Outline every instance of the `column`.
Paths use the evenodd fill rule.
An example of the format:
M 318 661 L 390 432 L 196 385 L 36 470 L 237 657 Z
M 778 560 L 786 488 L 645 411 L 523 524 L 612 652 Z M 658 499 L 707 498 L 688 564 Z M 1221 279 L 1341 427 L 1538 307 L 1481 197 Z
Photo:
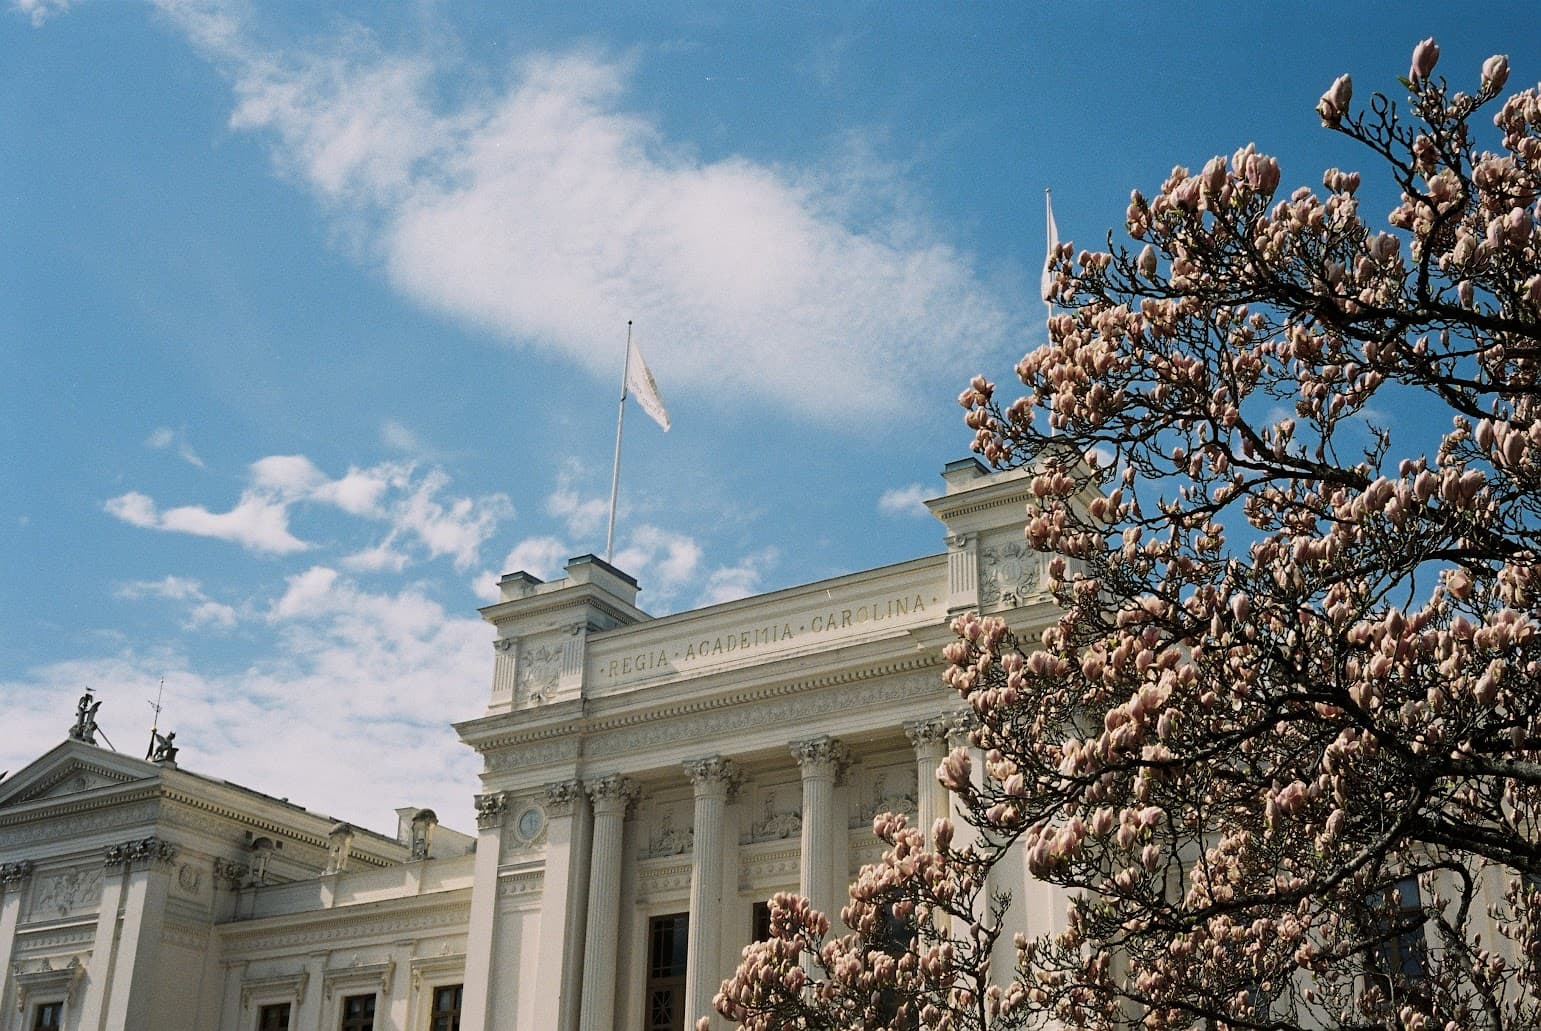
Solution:
M 686 761 L 683 766 L 694 788 L 693 838 L 689 935 L 687 943 L 686 1027 L 693 1027 L 701 1016 L 710 1016 L 717 1027 L 710 1002 L 722 980 L 720 968 L 724 873 L 723 853 L 726 847 L 724 830 L 726 805 L 739 777 L 735 764 L 719 756 Z
M 160 967 L 159 956 L 167 897 L 169 893 L 169 870 L 178 848 L 170 843 L 151 837 L 133 843 L 127 847 L 126 861 L 129 871 L 124 890 L 123 920 L 111 976 L 113 988 L 106 1010 L 105 1027 L 127 1031 L 148 1031 Z
M 0 864 L 0 891 L 3 895 L 3 901 L 0 905 L 0 978 L 4 977 L 3 972 L 10 970 L 23 893 L 33 871 L 33 863 L 28 861 Z M 8 1002 L 4 986 L 0 982 L 0 1013 Z
M 954 723 L 951 717 L 936 717 L 931 719 L 904 723 L 904 730 L 915 750 L 917 777 L 917 826 L 925 836 L 928 844 L 933 844 L 932 827 L 938 818 L 952 815 L 949 811 L 949 792 L 937 779 L 937 769 L 948 752 L 948 736 Z
M 801 769 L 802 791 L 800 879 L 800 893 L 809 899 L 814 908 L 824 912 L 833 925 L 838 923 L 840 907 L 835 893 L 836 881 L 834 866 L 835 813 L 833 804 L 835 783 L 849 763 L 849 753 L 842 743 L 825 736 L 792 743 L 791 750 Z M 840 832 L 846 830 L 841 820 Z
M 583 956 L 581 1022 L 581 1031 L 613 1031 L 615 1006 L 617 952 L 619 929 L 621 870 L 625 820 L 639 793 L 636 783 L 617 774 L 595 781 L 588 789 L 594 812 L 593 838 L 588 895 L 587 929 Z
M 123 897 L 128 844 L 110 847 L 106 850 L 101 893 L 91 955 L 87 967 L 86 980 L 77 1027 L 81 1031 L 100 1031 L 112 986 L 111 978 L 117 931 L 118 913 Z M 126 992 L 126 984 L 118 989 Z
M 496 916 L 498 905 L 498 873 L 501 860 L 501 839 L 507 808 L 507 797 L 501 792 L 475 795 L 476 818 L 478 830 L 473 879 L 473 892 L 467 938 L 462 1023 L 467 1029 L 489 1026 L 489 998 L 494 957 L 493 944 L 496 932 Z
M 590 838 L 589 810 L 581 782 L 573 780 L 547 785 L 545 808 L 548 816 L 547 837 L 535 982 L 528 988 L 534 997 L 533 1026 L 554 1031 L 571 1031 L 577 1027 L 583 973 L 584 933 L 589 896 Z M 488 1028 L 511 1020 L 510 1014 L 494 1014 Z

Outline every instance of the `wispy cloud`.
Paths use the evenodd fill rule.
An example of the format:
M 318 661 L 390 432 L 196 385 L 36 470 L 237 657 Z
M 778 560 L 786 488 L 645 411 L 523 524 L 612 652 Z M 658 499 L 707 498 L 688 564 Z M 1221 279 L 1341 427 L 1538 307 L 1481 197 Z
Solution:
M 158 450 L 172 450 L 187 463 L 201 469 L 205 464 L 186 438 L 185 432 L 172 430 L 166 427 L 160 427 L 153 431 L 145 442 L 147 447 Z
M 907 485 L 887 490 L 879 498 L 877 508 L 883 514 L 889 516 L 928 516 L 929 512 L 924 503 L 935 491 L 928 491 L 921 483 L 912 483 Z
M 107 500 L 105 511 L 132 526 L 227 540 L 258 553 L 288 555 L 314 547 L 290 531 L 291 508 L 301 503 L 323 506 L 388 526 L 386 539 L 349 557 L 348 564 L 358 570 L 401 570 L 409 560 L 400 543 L 413 542 L 428 558 L 449 557 L 458 571 L 468 569 L 478 561 L 481 546 L 514 511 L 505 494 L 478 497 L 446 496 L 450 478 L 437 468 L 418 474 L 412 466 L 388 463 L 368 468 L 351 467 L 343 477 L 331 478 L 302 454 L 262 457 L 249 468 L 249 483 L 233 508 L 219 513 L 201 505 L 187 505 L 163 510 L 149 495 L 135 491 Z
M 229 628 L 236 624 L 238 616 L 236 608 L 230 605 L 214 601 L 205 594 L 200 581 L 169 575 L 159 580 L 149 581 L 137 581 L 121 585 L 114 593 L 118 597 L 131 600 L 154 598 L 186 603 L 187 615 L 183 625 L 185 629 L 200 629 L 208 627 Z
M 773 547 L 748 556 L 735 565 L 720 567 L 714 570 L 707 576 L 704 589 L 695 603 L 699 605 L 710 605 L 750 596 L 761 590 L 764 573 L 776 563 L 779 555 Z
M 65 13 L 71 7 L 71 0 L 11 0 L 11 9 L 29 19 L 33 27 L 41 27 L 50 18 L 56 15 Z
M 986 285 L 970 257 L 947 244 L 891 170 L 852 147 L 821 164 L 789 169 L 735 157 L 705 162 L 685 142 L 669 139 L 655 120 L 627 109 L 631 66 L 592 51 L 526 55 L 501 88 L 460 96 L 450 87 L 463 71 L 435 54 L 388 52 L 363 28 L 341 33 L 323 46 L 264 49 L 231 10 L 209 3 L 163 0 L 161 6 L 234 85 L 233 129 L 265 134 L 278 169 L 323 200 L 337 227 L 382 263 L 394 285 L 418 302 L 527 346 L 558 352 L 598 375 L 613 373 L 613 350 L 594 343 L 612 338 L 622 312 L 635 317 L 646 338 L 650 363 L 666 390 L 744 394 L 824 420 L 847 419 L 852 407 L 893 412 L 930 376 L 1009 340 L 1022 320 Z

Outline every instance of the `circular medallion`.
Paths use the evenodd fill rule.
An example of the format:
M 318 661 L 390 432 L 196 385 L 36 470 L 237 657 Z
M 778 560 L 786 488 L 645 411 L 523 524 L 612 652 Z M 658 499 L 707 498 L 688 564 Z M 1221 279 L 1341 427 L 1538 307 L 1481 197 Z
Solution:
M 543 828 L 544 818 L 542 811 L 536 807 L 532 807 L 523 811 L 520 815 L 516 825 L 519 836 L 526 840 L 533 840 Z

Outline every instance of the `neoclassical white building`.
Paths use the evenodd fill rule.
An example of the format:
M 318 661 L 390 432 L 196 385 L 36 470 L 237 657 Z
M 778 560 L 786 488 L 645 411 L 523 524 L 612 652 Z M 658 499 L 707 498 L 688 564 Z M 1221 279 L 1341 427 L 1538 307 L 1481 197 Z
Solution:
M 951 614 L 970 608 L 1003 613 L 1029 629 L 1053 618 L 1042 564 L 1021 539 L 1026 474 L 995 474 L 969 459 L 944 470 L 945 493 L 928 504 L 943 526 L 943 553 L 658 619 L 636 607 L 637 581 L 591 555 L 574 559 L 555 583 L 517 571 L 502 578 L 499 601 L 481 611 L 495 633 L 488 707 L 455 729 L 483 758 L 475 837 L 439 827 L 432 812 L 403 808 L 394 837 L 338 825 L 286 802 L 163 762 L 145 762 L 70 739 L 0 784 L 0 1031 L 260 1031 L 681 1029 L 709 1011 L 710 998 L 765 920 L 764 901 L 776 891 L 798 891 L 837 914 L 848 882 L 881 851 L 870 826 L 877 811 L 909 811 L 926 826 L 950 804 L 933 774 L 947 747 L 955 701 L 940 683 L 940 654 Z M 1045 891 L 1008 863 L 996 871 L 1019 901 L 1017 919 L 1041 929 L 1059 907 Z

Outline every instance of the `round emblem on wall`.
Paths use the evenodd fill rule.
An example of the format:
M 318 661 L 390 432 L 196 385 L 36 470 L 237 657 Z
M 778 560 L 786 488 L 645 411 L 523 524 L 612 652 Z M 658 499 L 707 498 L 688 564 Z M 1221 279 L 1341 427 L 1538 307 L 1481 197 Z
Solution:
M 521 838 L 528 841 L 534 839 L 540 832 L 544 824 L 544 814 L 538 807 L 533 806 L 524 810 L 518 818 L 516 826 L 517 832 Z

